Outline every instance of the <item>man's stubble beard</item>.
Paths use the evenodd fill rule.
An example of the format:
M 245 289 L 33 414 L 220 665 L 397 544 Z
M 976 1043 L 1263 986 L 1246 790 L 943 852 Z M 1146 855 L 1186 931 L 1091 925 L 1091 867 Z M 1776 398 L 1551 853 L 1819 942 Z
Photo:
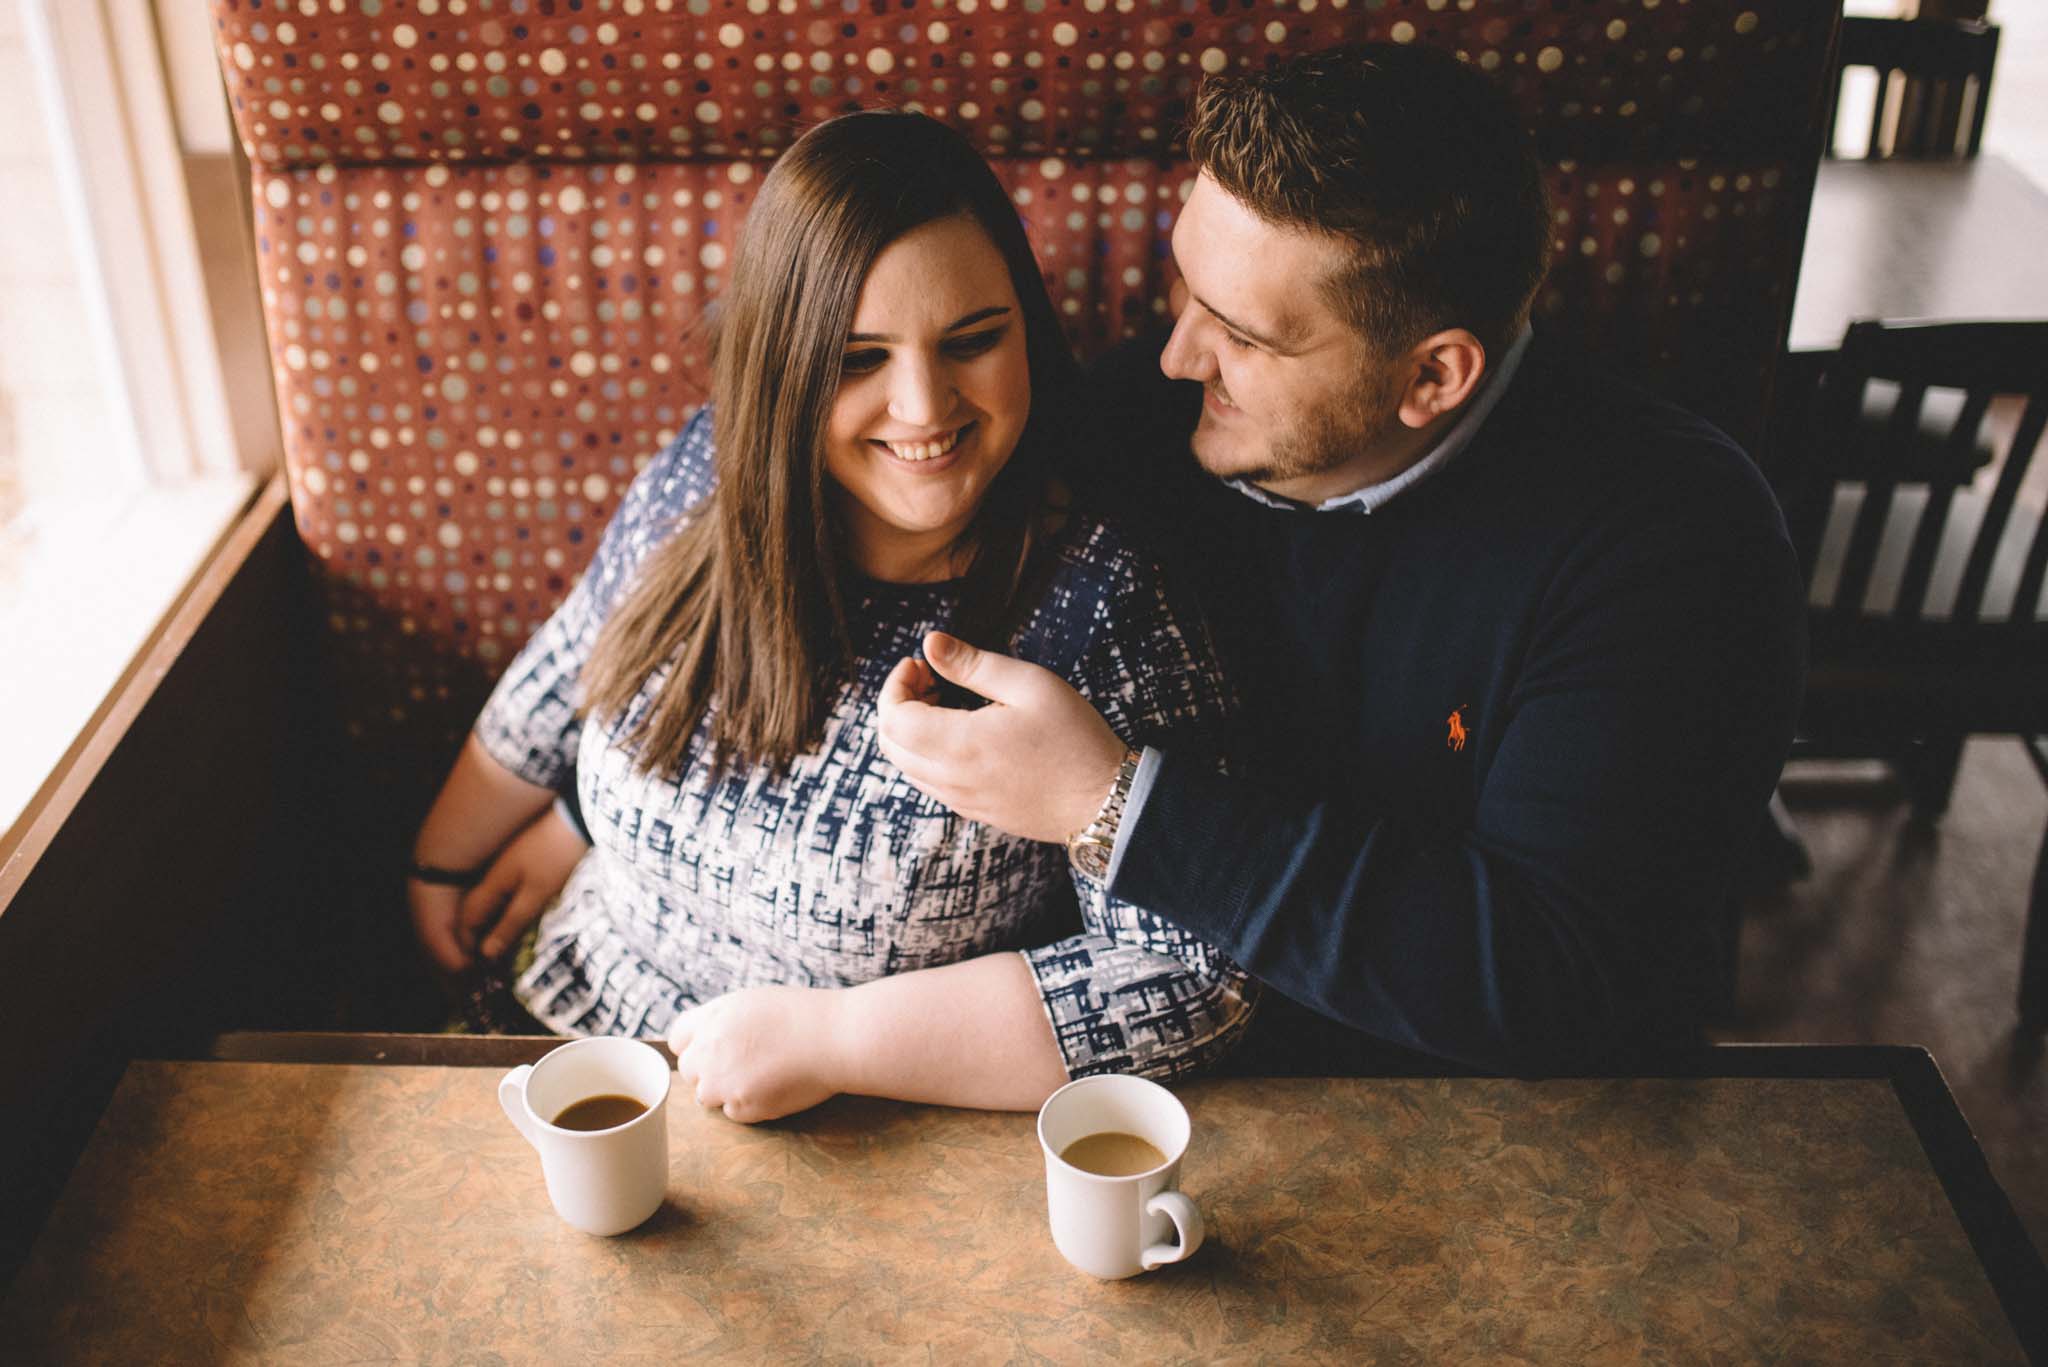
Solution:
M 1341 402 L 1294 414 L 1289 422 L 1269 438 L 1263 461 L 1250 467 L 1222 468 L 1202 451 L 1198 424 L 1194 452 L 1201 467 L 1212 475 L 1265 486 L 1325 474 L 1357 459 L 1360 454 L 1399 426 L 1399 395 L 1385 392 L 1387 385 L 1382 384 L 1342 393 Z

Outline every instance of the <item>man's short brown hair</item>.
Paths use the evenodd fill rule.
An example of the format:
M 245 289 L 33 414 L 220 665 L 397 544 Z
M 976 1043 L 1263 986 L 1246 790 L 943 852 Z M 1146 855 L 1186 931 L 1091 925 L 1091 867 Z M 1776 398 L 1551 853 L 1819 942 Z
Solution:
M 1448 53 L 1421 46 L 1371 44 L 1305 54 L 1255 74 L 1210 77 L 1197 95 L 1189 140 L 1190 156 L 1227 192 L 1268 222 L 1342 236 L 1355 246 L 1351 265 L 1323 284 L 1339 313 L 1383 354 L 1395 353 L 1446 327 L 1466 327 L 1496 359 L 1520 330 L 1549 261 L 1550 226 L 1543 174 L 1527 129 L 1507 97 L 1485 77 Z

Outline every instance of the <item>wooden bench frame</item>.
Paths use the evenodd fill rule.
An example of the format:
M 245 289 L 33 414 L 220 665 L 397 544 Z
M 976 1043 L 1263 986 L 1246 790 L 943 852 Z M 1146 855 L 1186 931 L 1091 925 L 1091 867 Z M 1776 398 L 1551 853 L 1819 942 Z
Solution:
M 234 982 L 262 969 L 261 955 L 278 942 L 262 925 L 291 930 L 290 918 L 317 916 L 320 909 L 292 896 L 292 869 L 303 848 L 311 719 L 312 589 L 281 474 L 257 489 L 13 828 L 0 841 L 0 1033 L 12 1044 L 0 1057 L 0 1171 L 0 1279 L 72 1161 L 128 1056 L 214 1033 L 236 1010 Z

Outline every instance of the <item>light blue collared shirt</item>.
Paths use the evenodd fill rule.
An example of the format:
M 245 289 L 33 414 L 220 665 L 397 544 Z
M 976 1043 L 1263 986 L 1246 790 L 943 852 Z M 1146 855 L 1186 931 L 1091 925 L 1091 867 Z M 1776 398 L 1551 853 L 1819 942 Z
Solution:
M 1223 482 L 1249 498 L 1272 507 L 1295 511 L 1371 513 L 1438 472 L 1465 449 L 1506 392 L 1532 339 L 1532 330 L 1526 323 L 1503 357 L 1499 368 L 1483 381 L 1480 391 L 1450 430 L 1421 459 L 1390 478 L 1326 500 L 1312 506 L 1278 497 L 1247 481 L 1231 479 Z M 1146 746 L 1119 822 L 1119 834 L 1136 828 L 1158 773 L 1163 754 L 1154 748 Z M 1113 884 L 1128 843 L 1119 838 L 1113 847 L 1107 882 Z

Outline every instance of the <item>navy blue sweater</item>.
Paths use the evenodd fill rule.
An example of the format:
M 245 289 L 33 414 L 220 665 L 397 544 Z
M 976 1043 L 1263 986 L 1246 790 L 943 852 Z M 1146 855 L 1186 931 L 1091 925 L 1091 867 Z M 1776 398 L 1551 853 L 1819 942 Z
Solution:
M 1129 357 L 1097 374 L 1111 432 L 1132 443 L 1089 482 L 1151 529 L 1163 553 L 1200 586 L 1248 715 L 1243 778 L 1223 778 L 1198 757 L 1168 754 L 1140 821 L 1126 828 L 1114 892 L 1204 937 L 1286 996 L 1379 1042 L 1484 1069 L 1577 1067 L 1696 1040 L 1729 981 L 1735 886 L 1791 738 L 1805 662 L 1802 584 L 1776 502 L 1745 454 L 1709 425 L 1642 392 L 1583 370 L 1538 338 L 1474 441 L 1443 470 L 1371 514 L 1270 509 L 1200 474 L 1186 454 L 1190 386 L 1141 383 Z

